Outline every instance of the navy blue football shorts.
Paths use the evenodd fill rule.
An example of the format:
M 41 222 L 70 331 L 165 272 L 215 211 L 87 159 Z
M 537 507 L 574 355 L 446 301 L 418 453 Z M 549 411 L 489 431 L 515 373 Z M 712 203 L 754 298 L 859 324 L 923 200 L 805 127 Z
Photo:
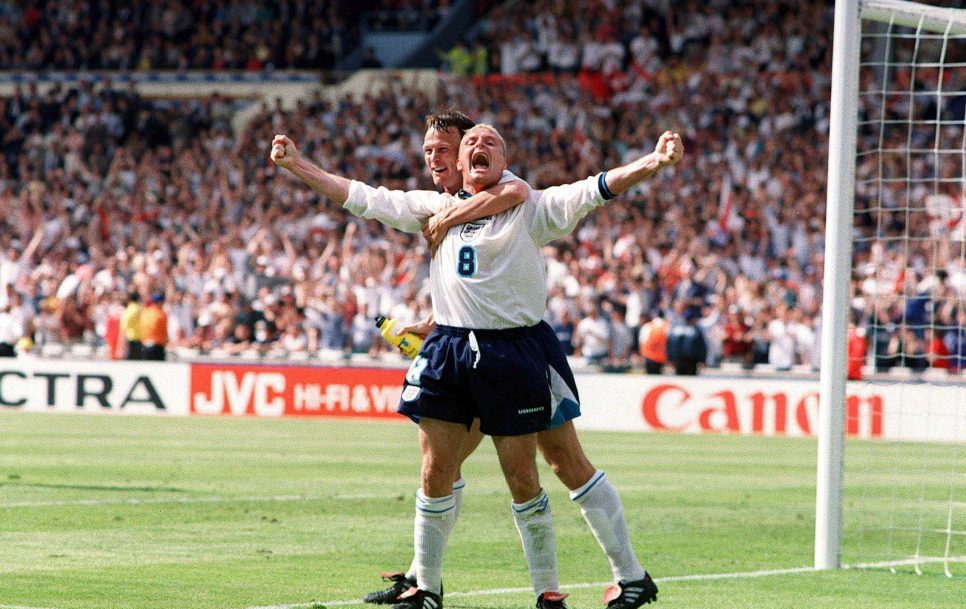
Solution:
M 429 335 L 407 373 L 398 411 L 416 421 L 424 417 L 465 424 L 469 428 L 474 418 L 480 418 L 482 432 L 487 435 L 508 436 L 523 435 L 557 427 L 579 415 L 579 400 L 575 380 L 559 341 L 547 322 L 541 322 L 533 326 L 501 330 L 473 330 L 440 325 Z

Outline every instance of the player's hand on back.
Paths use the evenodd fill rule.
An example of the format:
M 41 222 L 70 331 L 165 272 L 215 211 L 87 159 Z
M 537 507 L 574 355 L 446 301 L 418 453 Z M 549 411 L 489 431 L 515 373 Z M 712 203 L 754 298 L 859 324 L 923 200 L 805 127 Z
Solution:
M 279 134 L 273 138 L 270 159 L 279 166 L 286 169 L 291 169 L 295 162 L 297 161 L 300 154 L 294 143 L 287 135 Z
M 432 256 L 434 256 L 446 234 L 448 231 L 448 227 L 445 227 L 443 221 L 445 213 L 440 212 L 430 217 L 427 222 L 423 225 L 422 232 L 426 239 Z
M 451 213 L 455 212 L 457 206 L 454 201 L 450 201 L 432 216 L 423 225 L 422 232 L 427 241 L 432 256 L 434 256 L 453 223 L 449 221 Z

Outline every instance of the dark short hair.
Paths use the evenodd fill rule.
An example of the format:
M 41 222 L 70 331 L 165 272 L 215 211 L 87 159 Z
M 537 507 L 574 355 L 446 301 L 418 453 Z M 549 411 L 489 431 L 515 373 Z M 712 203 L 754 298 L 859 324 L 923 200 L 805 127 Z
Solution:
M 471 119 L 466 114 L 451 107 L 447 109 L 441 109 L 433 112 L 427 115 L 425 122 L 427 130 L 432 129 L 445 132 L 451 128 L 455 128 L 461 136 L 469 129 L 475 126 L 475 122 Z

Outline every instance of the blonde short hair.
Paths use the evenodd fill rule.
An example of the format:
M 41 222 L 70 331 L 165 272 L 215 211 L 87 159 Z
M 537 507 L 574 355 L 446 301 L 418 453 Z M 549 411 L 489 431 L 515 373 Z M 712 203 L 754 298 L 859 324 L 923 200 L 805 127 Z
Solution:
M 501 145 L 504 156 L 507 154 L 507 144 L 497 128 L 492 125 L 485 123 L 480 123 L 466 130 L 463 138 L 467 137 L 471 134 L 485 128 L 490 130 L 495 134 Z

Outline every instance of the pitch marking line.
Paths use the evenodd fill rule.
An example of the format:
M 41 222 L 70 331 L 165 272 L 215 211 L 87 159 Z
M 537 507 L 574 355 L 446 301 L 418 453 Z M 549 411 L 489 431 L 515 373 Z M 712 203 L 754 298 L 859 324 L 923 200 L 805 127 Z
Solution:
M 32 606 L 15 605 L 0 604 L 0 609 L 49 609 L 51 608 L 31 607 Z
M 118 498 L 67 499 L 63 500 L 29 500 L 0 503 L 0 509 L 8 509 L 42 507 L 76 506 L 127 505 L 182 504 L 236 502 L 277 502 L 322 501 L 395 500 L 411 496 L 411 492 L 398 492 L 394 493 L 348 493 L 323 496 L 307 495 L 239 496 L 199 496 L 177 497 Z M 472 494 L 475 496 L 497 494 L 504 491 L 479 491 Z M 6 609 L 1 604 L 0 609 Z
M 73 506 L 126 505 L 179 504 L 239 502 L 286 502 L 309 501 L 373 499 L 386 499 L 397 498 L 399 494 L 389 495 L 385 494 L 359 495 L 350 495 L 317 496 L 299 495 L 247 496 L 234 496 L 161 497 L 151 498 L 83 499 L 27 501 L 0 503 L 0 509 L 40 507 Z M 6 609 L 2 604 L 0 609 Z

